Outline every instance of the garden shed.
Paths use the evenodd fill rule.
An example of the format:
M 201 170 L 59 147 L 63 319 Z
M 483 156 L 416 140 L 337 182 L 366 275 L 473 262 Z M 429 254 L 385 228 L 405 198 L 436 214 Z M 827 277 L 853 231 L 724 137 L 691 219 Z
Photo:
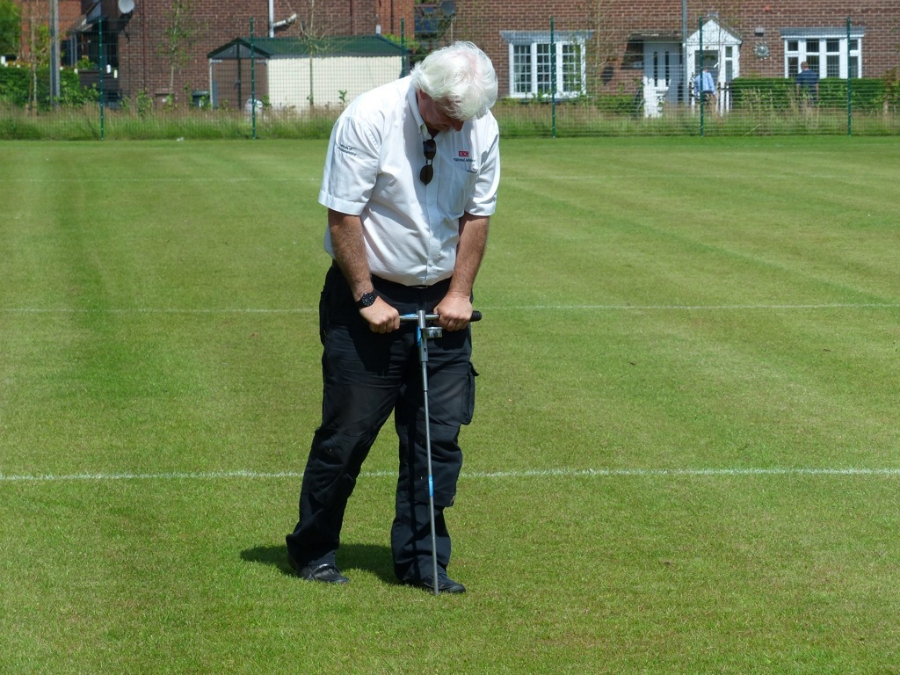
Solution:
M 209 53 L 210 101 L 214 107 L 245 108 L 254 92 L 257 100 L 267 101 L 273 110 L 292 110 L 301 111 L 314 107 L 340 106 L 373 87 L 392 81 L 405 74 L 405 49 L 380 35 L 313 38 L 255 38 L 252 42 L 245 38 L 238 38 Z

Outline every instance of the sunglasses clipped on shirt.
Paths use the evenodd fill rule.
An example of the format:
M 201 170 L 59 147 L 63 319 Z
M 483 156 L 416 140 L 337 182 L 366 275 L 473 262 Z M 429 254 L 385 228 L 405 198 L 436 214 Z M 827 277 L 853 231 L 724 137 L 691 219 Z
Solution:
M 436 155 L 436 142 L 432 137 L 423 141 L 423 150 L 426 161 L 426 164 L 422 168 L 419 176 L 424 185 L 428 185 L 433 179 L 434 170 L 433 169 L 432 163 Z

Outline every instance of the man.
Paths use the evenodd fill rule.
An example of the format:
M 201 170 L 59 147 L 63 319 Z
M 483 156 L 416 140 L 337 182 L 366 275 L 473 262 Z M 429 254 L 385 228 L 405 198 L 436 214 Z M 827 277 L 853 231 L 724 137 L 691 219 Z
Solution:
M 498 127 L 489 111 L 497 97 L 497 79 L 489 58 L 472 43 L 459 42 L 430 54 L 408 77 L 375 89 L 355 99 L 334 125 L 318 201 L 329 209 L 324 246 L 333 259 L 320 300 L 320 326 L 323 345 L 323 418 L 314 436 L 301 487 L 299 523 L 286 539 L 290 561 L 298 576 L 306 580 L 338 584 L 347 583 L 335 560 L 345 508 L 368 452 L 379 430 L 393 411 L 399 443 L 399 473 L 391 540 L 395 574 L 404 584 L 434 589 L 422 384 L 413 323 L 400 323 L 400 316 L 420 310 L 436 314 L 444 335 L 429 342 L 428 381 L 438 586 L 441 592 L 462 593 L 466 587 L 446 576 L 452 548 L 443 510 L 453 504 L 463 456 L 457 442 L 460 426 L 472 421 L 475 372 L 471 365 L 472 289 L 485 249 L 490 216 L 494 213 L 500 169 Z
M 701 104 L 705 106 L 711 101 L 715 109 L 716 97 L 716 89 L 715 82 L 712 75 L 709 71 L 708 67 L 704 67 L 701 73 L 696 76 L 694 86 L 695 94 L 698 98 Z
M 796 77 L 795 82 L 804 103 L 814 104 L 818 101 L 819 85 L 819 74 L 809 68 L 808 62 L 805 61 L 800 64 L 801 70 Z

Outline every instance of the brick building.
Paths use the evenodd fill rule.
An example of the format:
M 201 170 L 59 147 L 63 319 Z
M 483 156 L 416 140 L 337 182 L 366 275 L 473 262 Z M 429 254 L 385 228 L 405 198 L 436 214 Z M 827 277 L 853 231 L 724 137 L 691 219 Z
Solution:
M 22 38 L 20 42 L 20 51 L 15 56 L 26 61 L 30 58 L 30 39 L 32 28 L 42 25 L 51 25 L 50 11 L 51 5 L 47 0 L 15 0 L 20 7 L 20 14 L 22 21 Z M 68 28 L 76 24 L 81 19 L 81 0 L 58 0 L 58 16 L 60 32 L 60 36 L 64 38 Z
M 900 4 L 895 0 L 868 0 L 853 2 L 822 0 L 687 0 L 685 13 L 681 0 L 649 0 L 639 3 L 623 0 L 520 0 L 515 3 L 499 3 L 492 0 L 456 0 L 455 33 L 479 44 L 492 57 L 500 79 L 501 96 L 528 98 L 548 93 L 555 74 L 557 94 L 562 97 L 634 91 L 648 103 L 687 100 L 693 76 L 705 65 L 710 67 L 720 88 L 738 76 L 793 78 L 804 60 L 823 77 L 882 77 L 900 65 Z M 554 74 L 549 65 L 551 16 L 557 67 Z M 700 32 L 701 16 L 705 28 Z
M 559 98 L 634 92 L 651 112 L 665 102 L 690 101 L 690 83 L 703 64 L 710 67 L 720 88 L 739 76 L 792 78 L 805 60 L 825 78 L 854 76 L 881 77 L 900 66 L 900 4 L 895 0 L 685 0 L 649 0 L 639 3 L 623 0 L 456 0 L 424 4 L 409 0 L 134 0 L 59 0 L 61 31 L 67 65 L 86 55 L 97 64 L 101 61 L 99 25 L 104 25 L 102 59 L 115 79 L 111 85 L 127 96 L 142 91 L 159 99 L 170 95 L 183 102 L 193 89 L 208 89 L 211 68 L 206 55 L 232 39 L 249 35 L 251 17 L 258 37 L 268 36 L 272 22 L 278 37 L 371 35 L 377 33 L 400 35 L 402 23 L 407 40 L 416 37 L 429 48 L 457 39 L 471 40 L 483 48 L 493 60 L 499 76 L 501 97 L 528 98 L 548 95 L 554 83 Z M 176 22 L 175 7 L 186 8 L 177 20 L 187 36 L 175 50 L 184 52 L 184 61 L 166 55 L 167 34 Z M 46 16 L 48 0 L 19 0 L 30 7 L 26 15 Z M 551 17 L 555 58 L 551 61 Z
M 282 37 L 364 35 L 379 32 L 400 34 L 401 19 L 412 26 L 412 0 L 244 0 L 240 2 L 224 2 L 220 0 L 193 0 L 182 4 L 188 9 L 180 19 L 190 35 L 183 43 L 186 59 L 173 70 L 173 58 L 166 55 L 168 34 L 175 22 L 174 0 L 133 0 L 134 10 L 128 15 L 122 15 L 118 0 L 82 0 L 83 11 L 107 16 L 118 52 L 107 55 L 118 70 L 121 90 L 127 95 L 141 90 L 159 99 L 172 95 L 177 100 L 185 100 L 190 90 L 208 88 L 210 66 L 206 55 L 230 39 L 249 36 L 252 18 L 254 34 L 259 37 L 274 36 Z
M 207 54 L 233 38 L 249 36 L 252 17 L 255 36 L 265 37 L 271 34 L 281 37 L 369 35 L 379 33 L 400 35 L 402 26 L 410 35 L 413 29 L 413 0 L 243 0 L 236 2 L 221 0 L 58 0 L 60 16 L 60 35 L 64 65 L 71 66 L 85 56 L 96 65 L 105 64 L 107 75 L 103 83 L 110 97 L 132 96 L 142 91 L 160 101 L 172 95 L 177 101 L 185 101 L 192 90 L 209 88 L 210 68 Z M 46 24 L 49 13 L 47 0 L 18 0 L 23 6 L 23 15 Z M 174 26 L 180 27 L 181 38 L 172 42 Z

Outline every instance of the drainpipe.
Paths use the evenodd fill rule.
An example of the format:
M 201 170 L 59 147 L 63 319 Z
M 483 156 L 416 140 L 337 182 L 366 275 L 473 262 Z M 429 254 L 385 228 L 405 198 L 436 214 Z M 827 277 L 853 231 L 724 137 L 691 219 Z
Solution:
M 273 38 L 274 36 L 274 0 L 268 0 L 268 37 Z

